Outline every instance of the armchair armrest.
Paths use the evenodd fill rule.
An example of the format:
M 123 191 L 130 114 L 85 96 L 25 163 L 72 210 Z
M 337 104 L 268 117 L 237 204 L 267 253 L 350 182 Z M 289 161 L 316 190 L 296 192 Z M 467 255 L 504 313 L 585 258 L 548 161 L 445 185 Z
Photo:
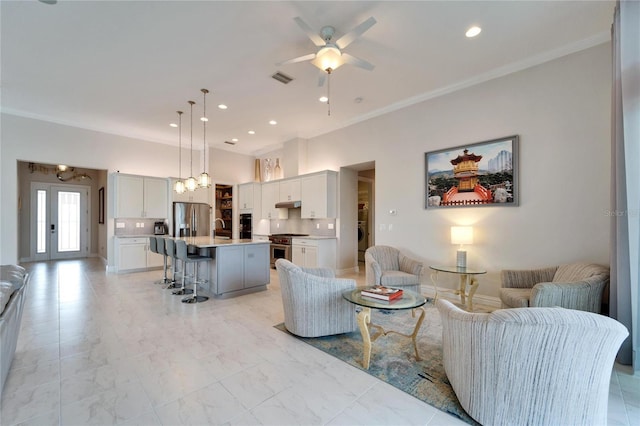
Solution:
M 418 261 L 419 260 L 412 259 L 400 253 L 399 258 L 399 267 L 401 271 L 407 273 L 419 276 L 421 275 L 423 268 L 423 263 Z
M 501 270 L 501 278 L 502 288 L 533 288 L 536 284 L 541 283 L 551 282 L 557 269 L 557 265 L 556 267 L 532 270 Z
M 366 284 L 368 286 L 380 285 L 382 274 L 382 270 L 380 265 L 374 258 L 370 253 L 365 252 Z
M 536 284 L 532 290 L 530 301 L 530 306 L 535 307 L 550 307 L 561 306 L 565 308 L 573 309 L 597 313 L 600 313 L 603 292 L 607 282 L 602 276 L 594 276 L 582 281 L 572 282 L 548 282 Z

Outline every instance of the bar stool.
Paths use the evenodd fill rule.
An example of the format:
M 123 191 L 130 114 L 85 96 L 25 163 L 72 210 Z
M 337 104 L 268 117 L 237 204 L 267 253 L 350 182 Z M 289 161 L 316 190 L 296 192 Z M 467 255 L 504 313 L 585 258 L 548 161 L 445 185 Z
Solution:
M 164 238 L 151 236 L 149 239 L 149 247 L 151 252 L 163 255 L 164 259 L 163 275 L 163 279 L 154 282 L 154 284 L 167 284 L 170 282 L 167 276 L 167 268 L 168 270 L 167 261 L 167 256 L 164 250 Z
M 176 256 L 183 262 L 182 285 L 182 290 L 185 291 L 185 273 L 187 264 L 191 264 L 193 268 L 193 277 L 194 275 L 192 296 L 181 299 L 183 303 L 195 303 L 204 302 L 210 298 L 206 296 L 197 295 L 197 287 L 199 283 L 204 283 L 205 280 L 198 282 L 198 262 L 209 261 L 212 259 L 208 256 L 202 256 L 198 254 L 189 254 L 186 242 L 181 240 L 176 240 Z M 175 290 L 172 294 L 190 294 L 188 293 L 179 293 Z
M 171 238 L 164 238 L 165 246 L 165 252 L 167 256 L 172 258 L 172 276 L 167 285 L 166 289 L 172 289 L 177 288 L 177 284 L 176 277 L 178 272 L 177 267 L 178 260 L 176 256 L 175 240 Z M 184 263 L 182 267 L 184 270 Z

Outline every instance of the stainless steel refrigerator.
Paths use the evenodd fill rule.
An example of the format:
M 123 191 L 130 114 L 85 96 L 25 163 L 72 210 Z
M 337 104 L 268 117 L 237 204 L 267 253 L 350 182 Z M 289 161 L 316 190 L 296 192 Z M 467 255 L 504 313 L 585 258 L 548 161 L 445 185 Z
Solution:
M 196 236 L 207 236 L 211 234 L 211 206 L 205 203 L 173 202 L 173 237 Z

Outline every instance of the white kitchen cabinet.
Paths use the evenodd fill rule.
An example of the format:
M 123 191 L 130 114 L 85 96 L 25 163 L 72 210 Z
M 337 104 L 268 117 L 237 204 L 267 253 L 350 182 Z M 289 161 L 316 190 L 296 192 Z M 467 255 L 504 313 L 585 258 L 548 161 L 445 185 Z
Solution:
M 337 173 L 332 171 L 325 171 L 319 173 L 301 177 L 301 199 L 302 203 L 301 210 L 301 219 L 336 218 L 337 192 Z
M 279 202 L 294 201 L 301 201 L 301 183 L 300 179 L 288 179 L 279 182 Z
M 168 217 L 168 183 L 166 179 L 141 176 L 119 174 L 115 174 L 114 184 L 115 188 L 115 207 L 114 218 L 156 218 L 163 219 Z
M 149 237 L 117 238 L 115 239 L 116 259 L 116 264 L 117 272 L 123 272 L 137 270 L 144 270 L 150 268 L 154 268 L 163 267 L 164 263 L 163 255 L 151 252 L 149 248 Z
M 275 208 L 275 204 L 279 201 L 279 182 L 270 182 L 262 184 L 262 219 L 288 219 L 288 210 Z
M 260 212 L 262 208 L 262 186 L 258 183 L 246 183 L 238 186 L 238 207 L 241 212 L 252 213 L 255 218 L 261 218 Z
M 302 267 L 307 267 L 311 268 L 322 267 L 328 268 L 336 270 L 336 238 L 292 238 L 292 263 Z

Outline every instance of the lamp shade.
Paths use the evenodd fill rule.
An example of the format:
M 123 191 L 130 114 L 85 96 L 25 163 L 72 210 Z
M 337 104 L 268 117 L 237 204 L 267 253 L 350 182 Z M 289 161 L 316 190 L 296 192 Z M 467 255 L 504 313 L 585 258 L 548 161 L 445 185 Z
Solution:
M 470 226 L 451 226 L 451 244 L 473 244 L 473 228 Z
M 311 63 L 322 70 L 327 72 L 327 69 L 334 70 L 344 64 L 344 60 L 340 51 L 337 47 L 328 46 L 322 48 L 316 55 L 316 57 Z

